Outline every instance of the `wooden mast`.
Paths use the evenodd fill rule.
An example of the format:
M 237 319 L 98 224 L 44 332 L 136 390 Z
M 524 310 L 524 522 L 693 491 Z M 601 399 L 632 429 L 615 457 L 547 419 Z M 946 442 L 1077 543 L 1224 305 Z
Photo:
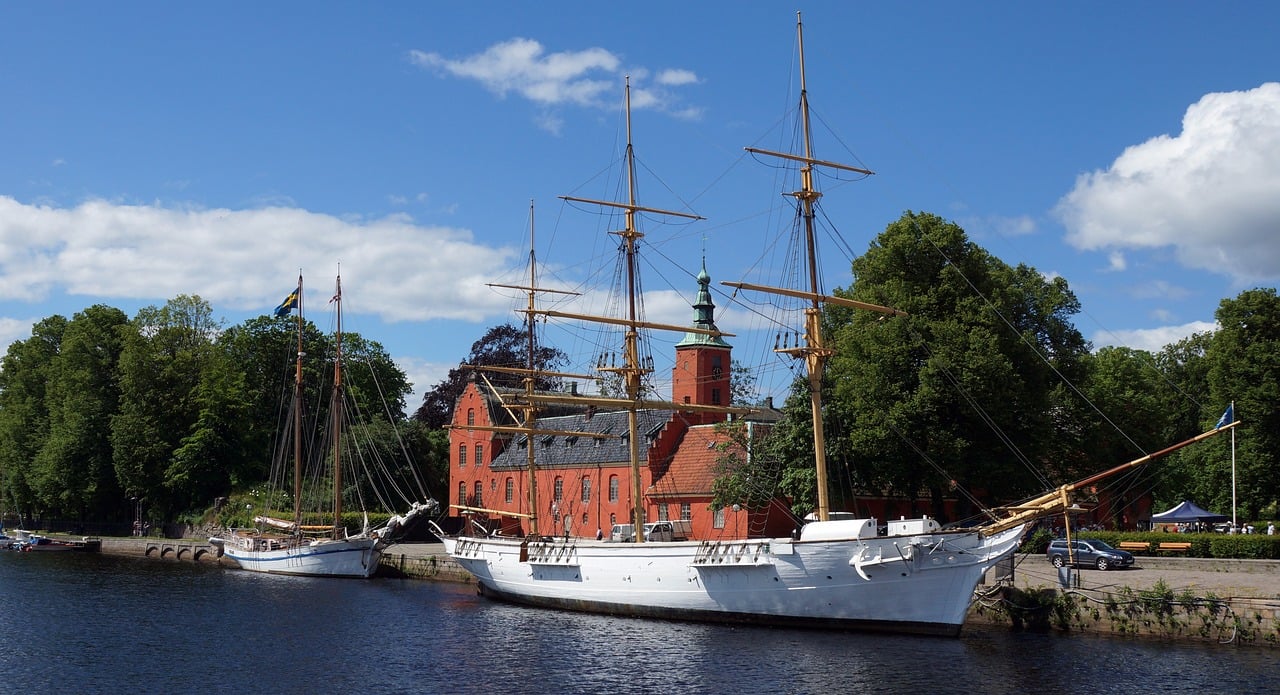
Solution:
M 342 376 L 342 324 L 340 272 L 337 277 L 335 293 L 332 300 L 336 305 L 336 347 L 334 373 L 334 387 L 331 408 L 334 446 L 333 455 L 333 487 L 334 517 L 332 535 L 335 540 L 341 539 L 345 529 L 342 523 L 342 469 L 340 457 L 341 447 L 341 435 L 343 420 L 343 406 L 344 402 Z
M 303 384 L 303 361 L 305 354 L 303 347 L 303 332 L 304 328 L 303 307 L 303 277 L 300 271 L 297 289 L 297 304 L 296 333 L 297 345 L 296 354 L 293 414 L 294 465 L 293 480 L 294 534 L 300 534 L 302 523 L 302 409 L 304 401 Z
M 822 304 L 831 298 L 823 294 L 819 285 L 815 236 L 815 204 L 822 195 L 813 184 L 813 170 L 816 165 L 871 175 L 872 171 L 814 159 L 813 154 L 803 44 L 803 30 L 801 16 L 797 11 L 797 36 L 799 51 L 800 85 L 800 113 L 802 124 L 804 152 L 802 156 L 747 147 L 746 151 L 801 162 L 801 190 L 788 194 L 800 202 L 803 221 L 808 292 L 797 292 L 757 285 L 727 282 L 723 284 L 744 289 L 751 289 L 799 297 L 808 301 L 809 305 L 805 310 L 804 344 L 793 348 L 782 348 L 775 351 L 804 359 L 809 387 L 818 501 L 817 518 L 821 521 L 829 520 L 830 508 L 822 411 L 823 407 L 821 388 L 825 367 L 833 352 L 826 345 L 821 329 Z M 857 307 L 894 315 L 903 313 L 890 308 L 858 303 Z
M 703 219 L 697 215 L 647 208 L 638 205 L 636 201 L 636 176 L 632 132 L 630 88 L 628 75 L 625 86 L 627 203 L 619 203 L 561 196 L 562 199 L 622 208 L 625 216 L 625 229 L 613 232 L 623 239 L 626 271 L 627 314 L 625 320 L 618 322 L 625 325 L 623 366 L 602 369 L 620 374 L 623 378 L 628 418 L 628 440 L 631 475 L 632 518 L 636 543 L 644 543 L 643 527 L 645 514 L 641 474 L 637 409 L 640 407 L 643 376 L 651 371 L 640 360 L 638 329 L 646 325 L 638 317 L 637 304 L 639 289 L 636 274 L 636 244 L 645 235 L 636 228 L 636 212 L 650 212 L 693 219 Z
M 529 286 L 527 294 L 527 313 L 526 317 L 527 335 L 527 359 L 526 363 L 528 370 L 523 379 L 526 397 L 533 394 L 536 386 L 535 377 L 535 351 L 536 347 L 535 330 L 535 321 L 536 263 L 534 217 L 534 203 L 531 199 L 529 214 L 529 232 L 530 238 L 529 261 Z M 536 449 L 532 440 L 532 434 L 526 434 L 527 467 L 529 478 L 528 499 L 529 507 L 530 533 L 535 536 L 540 535 L 538 512 Z M 530 402 L 524 406 L 522 425 L 527 429 L 532 429 L 536 419 L 536 407 Z
M 528 514 L 462 505 L 450 505 L 463 511 L 500 514 L 525 517 L 530 520 L 529 533 L 534 536 L 541 535 L 538 518 L 537 463 L 533 437 L 538 434 L 569 435 L 579 433 L 542 430 L 536 427 L 537 404 L 536 395 L 537 378 L 544 377 L 590 378 L 590 376 L 552 372 L 539 369 L 535 359 L 537 346 L 535 328 L 537 314 L 536 293 L 553 293 L 577 296 L 578 292 L 541 288 L 537 287 L 534 215 L 534 203 L 531 199 L 529 211 L 529 284 L 525 286 L 488 283 L 492 287 L 501 287 L 526 291 L 527 305 L 525 309 L 527 333 L 527 357 L 525 367 L 476 366 L 472 369 L 521 375 L 524 388 L 524 403 L 515 403 L 503 398 L 490 384 L 491 389 L 507 412 L 515 417 L 513 410 L 521 411 L 517 426 L 491 426 L 487 427 L 469 426 L 462 429 L 524 434 L 527 438 L 526 454 L 527 458 L 526 468 L 529 476 L 528 500 L 529 510 Z

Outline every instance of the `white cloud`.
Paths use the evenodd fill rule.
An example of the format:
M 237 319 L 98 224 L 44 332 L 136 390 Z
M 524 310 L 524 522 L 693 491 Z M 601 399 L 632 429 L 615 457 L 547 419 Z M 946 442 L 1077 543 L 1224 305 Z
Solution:
M 698 79 L 696 75 L 693 71 L 682 69 L 668 69 L 659 72 L 655 79 L 658 84 L 675 86 L 698 83 Z
M 681 118 L 696 118 L 702 113 L 700 108 L 676 106 L 678 99 L 670 88 L 696 84 L 699 80 L 694 72 L 686 69 L 665 69 L 650 80 L 654 86 L 644 86 L 650 77 L 650 70 L 639 66 L 623 67 L 621 58 L 607 49 L 596 47 L 575 51 L 548 53 L 540 42 L 526 38 L 515 38 L 492 45 L 480 53 L 457 59 L 448 58 L 438 53 L 419 50 L 410 50 L 407 57 L 412 64 L 450 76 L 474 80 L 502 98 L 513 93 L 544 107 L 571 105 L 600 109 L 616 109 L 621 100 L 620 79 L 624 73 L 630 76 L 632 87 L 631 102 L 634 110 L 650 109 L 672 114 Z M 538 117 L 539 127 L 558 133 L 563 121 L 553 114 L 542 113 Z
M 589 106 L 600 106 L 606 103 L 616 103 L 614 80 L 590 79 L 591 74 L 611 74 L 617 71 L 620 63 L 619 58 L 603 48 L 592 48 L 575 52 L 546 53 L 542 45 L 533 39 L 515 38 L 492 46 L 481 53 L 458 60 L 448 59 L 436 53 L 410 50 L 410 61 L 422 67 L 434 69 L 453 76 L 476 80 L 501 97 L 513 92 L 538 103 L 553 104 L 566 102 Z
M 1112 331 L 1103 331 L 1094 335 L 1091 340 L 1095 349 L 1108 346 L 1122 346 L 1154 352 L 1158 352 L 1167 346 L 1189 337 L 1194 334 L 1214 331 L 1218 328 L 1215 323 L 1198 321 L 1185 324 L 1147 329 Z
M 486 274 L 511 262 L 517 252 L 510 248 L 492 248 L 476 243 L 467 229 L 418 225 L 405 215 L 372 220 L 344 219 L 294 208 L 230 209 L 186 209 L 91 200 L 72 208 L 28 205 L 0 195 L 0 297 L 36 303 L 54 294 L 163 302 L 179 294 L 197 294 L 213 304 L 248 310 L 270 311 L 289 290 L 300 267 L 307 273 L 307 302 L 323 304 L 331 292 L 333 275 L 341 263 L 347 311 L 376 315 L 389 322 L 449 318 L 475 320 L 507 310 L 508 304 L 485 288 Z
M 401 356 L 393 358 L 397 365 L 405 374 L 413 389 L 410 395 L 406 397 L 406 414 L 411 415 L 421 406 L 426 391 L 430 389 L 447 377 L 449 370 L 458 366 L 433 362 L 410 356 Z
M 1180 135 L 1162 135 L 1126 149 L 1107 170 L 1080 175 L 1073 190 L 1060 200 L 1055 211 L 1067 227 L 1067 242 L 1080 249 L 1105 250 L 1172 248 L 1181 265 L 1227 275 L 1240 285 L 1280 278 L 1280 245 L 1275 242 L 1276 229 L 1280 227 L 1280 83 L 1268 83 L 1247 91 L 1208 94 L 1185 111 Z
M 39 319 L 16 319 L 8 317 L 0 317 L 0 355 L 14 342 L 25 340 L 31 336 L 31 330 L 33 326 Z

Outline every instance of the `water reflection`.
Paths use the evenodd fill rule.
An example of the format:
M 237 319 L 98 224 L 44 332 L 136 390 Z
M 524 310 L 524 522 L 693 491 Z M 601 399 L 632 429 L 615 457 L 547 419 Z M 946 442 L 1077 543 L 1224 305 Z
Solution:
M 872 635 L 624 619 L 523 608 L 479 599 L 471 586 L 403 580 L 339 580 L 269 576 L 195 564 L 93 555 L 0 554 L 0 666 L 7 675 L 0 692 L 89 692 L 470 693 L 754 692 L 1021 693 L 1044 691 L 1207 693 L 1276 692 L 1280 687 L 1272 649 L 969 630 L 959 639 Z

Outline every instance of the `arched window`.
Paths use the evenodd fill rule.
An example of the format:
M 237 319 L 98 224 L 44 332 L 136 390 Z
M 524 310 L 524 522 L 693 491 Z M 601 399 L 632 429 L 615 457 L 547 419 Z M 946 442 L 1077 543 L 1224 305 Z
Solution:
M 481 481 L 476 480 L 474 484 L 474 500 L 473 504 L 476 506 L 483 506 L 483 487 Z
M 459 454 L 458 459 L 460 468 L 465 468 L 467 461 L 467 448 L 465 444 L 459 444 Z
M 483 466 L 483 454 L 484 448 L 482 444 L 476 444 L 475 449 L 475 465 L 478 469 Z
M 591 479 L 586 477 L 582 478 L 582 492 L 581 501 L 585 503 L 590 502 L 591 496 Z
M 467 416 L 466 423 L 469 426 L 475 425 L 475 412 L 473 408 L 469 408 L 467 412 Z
M 467 505 L 467 486 L 465 481 L 458 483 L 458 496 L 457 503 L 461 505 Z
M 619 497 L 619 483 L 617 475 L 612 475 L 609 479 L 609 502 L 617 502 Z
M 508 503 L 512 503 L 514 498 L 514 482 L 512 478 L 508 477 L 505 484 L 505 501 Z
M 553 495 L 556 502 L 562 501 L 563 497 L 563 480 L 561 477 L 557 476 L 554 481 L 554 490 Z

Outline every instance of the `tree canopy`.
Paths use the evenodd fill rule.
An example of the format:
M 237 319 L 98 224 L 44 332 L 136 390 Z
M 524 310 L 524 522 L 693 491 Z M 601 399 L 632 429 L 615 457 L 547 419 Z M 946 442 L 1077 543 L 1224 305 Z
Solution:
M 11 344 L 0 365 L 0 495 L 5 511 L 33 518 L 105 521 L 132 517 L 135 502 L 141 501 L 148 519 L 171 521 L 200 516 L 217 498 L 267 479 L 294 378 L 296 320 L 262 315 L 226 329 L 213 317 L 212 308 L 198 296 L 179 295 L 162 306 L 144 307 L 131 321 L 120 310 L 100 305 L 79 312 L 70 320 L 54 315 L 34 325 L 31 338 Z M 407 444 L 391 443 L 393 428 L 405 427 L 403 405 L 412 387 L 382 346 L 355 333 L 343 333 L 345 396 L 352 410 L 346 415 L 380 434 L 377 455 L 415 478 L 434 471 L 425 483 L 431 490 L 444 486 L 443 443 L 423 432 L 406 437 Z M 327 391 L 332 385 L 335 340 L 308 322 L 303 325 L 307 357 L 304 368 L 311 423 L 319 429 L 328 423 Z
M 459 366 L 451 369 L 446 377 L 425 393 L 423 402 L 413 417 L 432 429 L 444 427 L 450 422 L 456 401 L 461 395 L 472 373 L 471 366 L 493 367 L 497 366 L 523 368 L 530 364 L 527 331 L 510 324 L 490 327 L 481 338 L 472 344 L 470 353 Z M 535 346 L 533 360 L 534 368 L 551 371 L 562 368 L 568 361 L 567 355 L 558 349 L 547 346 Z M 517 374 L 494 372 L 485 375 L 494 386 L 515 388 L 521 385 L 523 377 Z M 560 384 L 560 378 L 544 377 L 536 381 L 535 388 L 541 390 L 557 390 Z
M 1110 346 L 1095 352 L 1071 322 L 1080 305 L 1063 277 L 1048 278 L 1029 266 L 1009 266 L 970 241 L 961 227 L 931 214 L 907 213 L 884 230 L 852 265 L 854 284 L 833 294 L 899 309 L 907 315 L 890 317 L 832 305 L 824 309 L 823 323 L 833 354 L 823 380 L 830 491 L 835 508 L 853 508 L 849 494 L 934 499 L 934 514 L 943 518 L 942 498 L 955 496 L 962 516 L 968 512 L 962 489 L 984 504 L 1005 504 L 1141 456 L 1210 428 L 1229 401 L 1251 424 L 1239 430 L 1238 474 L 1242 508 L 1253 518 L 1265 508 L 1274 513 L 1280 478 L 1272 453 L 1280 378 L 1280 311 L 1274 290 L 1252 290 L 1220 305 L 1218 333 L 1193 336 L 1156 353 Z M 747 460 L 730 450 L 723 459 L 712 506 L 759 506 L 767 496 L 761 484 L 793 499 L 793 511 L 803 516 L 814 504 L 807 384 L 799 380 L 768 440 L 755 443 Z M 1113 489 L 1121 502 L 1151 492 L 1160 505 L 1186 495 L 1229 507 L 1229 439 L 1224 437 L 1181 451 L 1168 461 L 1117 480 Z

